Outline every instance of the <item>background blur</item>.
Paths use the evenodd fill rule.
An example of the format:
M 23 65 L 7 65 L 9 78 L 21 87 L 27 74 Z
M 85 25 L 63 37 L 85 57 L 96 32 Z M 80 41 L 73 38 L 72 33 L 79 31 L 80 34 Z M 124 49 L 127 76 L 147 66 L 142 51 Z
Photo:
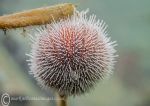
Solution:
M 74 3 L 78 5 L 78 10 L 84 10 L 88 8 L 90 9 L 90 14 L 93 13 L 97 15 L 97 18 L 102 19 L 109 25 L 108 30 L 109 34 L 112 38 L 112 40 L 116 40 L 118 43 L 117 49 L 119 56 L 115 68 L 113 76 L 108 80 L 98 84 L 92 92 L 83 96 L 79 97 L 71 97 L 69 100 L 69 106 L 150 106 L 150 0 L 75 0 L 68 0 L 68 2 Z M 52 92 L 48 91 L 42 90 L 38 87 L 35 80 L 28 74 L 29 68 L 26 61 L 29 58 L 24 54 L 30 52 L 29 36 L 24 37 L 21 29 L 16 30 L 7 30 L 6 36 L 2 30 L 0 30 L 0 96 L 6 92 L 11 96 L 16 97 L 20 96 L 39 97 L 52 97 Z M 26 10 L 43 6 L 47 6 L 63 2 L 67 2 L 67 0 L 0 0 L 0 15 L 2 15 Z M 54 106 L 56 105 L 54 101 L 20 101 L 16 100 L 11 102 L 10 106 Z

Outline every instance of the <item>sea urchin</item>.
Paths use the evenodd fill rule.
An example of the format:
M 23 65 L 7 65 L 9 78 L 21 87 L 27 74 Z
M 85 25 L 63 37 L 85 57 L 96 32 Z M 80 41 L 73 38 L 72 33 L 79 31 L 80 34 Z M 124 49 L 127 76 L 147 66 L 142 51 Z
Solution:
M 43 29 L 39 29 L 39 30 L 32 39 L 33 43 L 32 44 L 32 48 L 30 56 L 30 64 L 31 72 L 37 80 L 39 84 L 45 87 L 52 88 L 57 91 L 60 95 L 64 95 L 68 96 L 73 95 L 79 95 L 89 91 L 98 81 L 102 79 L 106 76 L 110 74 L 114 64 L 115 52 L 114 45 L 115 47 L 116 43 L 110 41 L 110 37 L 107 37 L 106 28 L 106 24 L 102 21 L 96 21 L 96 16 L 92 14 L 89 18 L 85 17 L 87 12 L 83 11 L 82 12 L 74 13 L 74 15 L 67 19 L 64 19 L 58 22 L 55 22 L 51 24 L 47 25 L 47 27 Z

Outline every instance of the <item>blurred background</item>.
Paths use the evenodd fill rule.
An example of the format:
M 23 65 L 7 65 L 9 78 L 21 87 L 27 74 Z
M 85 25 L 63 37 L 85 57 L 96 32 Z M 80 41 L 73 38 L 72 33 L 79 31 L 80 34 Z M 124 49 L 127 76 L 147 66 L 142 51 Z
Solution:
M 90 9 L 89 15 L 93 13 L 97 15 L 97 18 L 102 19 L 108 24 L 108 32 L 112 39 L 117 41 L 118 45 L 116 48 L 119 56 L 115 67 L 113 76 L 108 80 L 98 84 L 93 91 L 88 94 L 78 97 L 71 97 L 69 100 L 69 106 L 150 106 L 150 0 L 0 0 L 0 15 L 8 14 L 20 11 L 56 4 L 64 2 L 69 2 L 74 3 L 78 5 L 77 9 L 80 10 Z M 14 30 L 8 30 L 5 35 L 3 31 L 4 30 L 0 30 L 0 96 L 7 92 L 11 96 L 16 97 L 20 96 L 39 97 L 53 97 L 53 93 L 50 91 L 46 91 L 39 88 L 32 76 L 28 74 L 29 68 L 26 61 L 29 58 L 24 54 L 29 53 L 30 49 L 30 42 L 28 36 L 24 36 L 23 29 L 20 29 Z M 21 101 L 16 100 L 11 101 L 10 106 L 56 106 L 55 101 L 51 100 L 51 101 L 44 100 L 40 101 Z

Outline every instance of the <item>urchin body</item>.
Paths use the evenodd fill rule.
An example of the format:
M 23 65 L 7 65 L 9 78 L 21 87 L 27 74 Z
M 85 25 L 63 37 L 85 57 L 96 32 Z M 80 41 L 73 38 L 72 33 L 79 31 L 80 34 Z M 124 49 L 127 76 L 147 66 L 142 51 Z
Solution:
M 110 42 L 110 39 L 106 35 L 105 28 L 106 30 L 105 24 L 101 21 L 95 21 L 95 17 L 94 15 L 87 19 L 85 11 L 80 13 L 72 15 L 72 17 L 62 21 L 48 25 L 47 27 L 36 34 L 36 38 L 33 40 L 30 63 L 31 67 L 31 72 L 40 84 L 44 87 L 48 87 L 52 88 L 57 91 L 61 95 L 79 95 L 89 91 L 97 82 L 106 76 L 110 73 L 113 67 L 114 61 L 114 52 L 115 54 L 114 46 L 114 42 Z

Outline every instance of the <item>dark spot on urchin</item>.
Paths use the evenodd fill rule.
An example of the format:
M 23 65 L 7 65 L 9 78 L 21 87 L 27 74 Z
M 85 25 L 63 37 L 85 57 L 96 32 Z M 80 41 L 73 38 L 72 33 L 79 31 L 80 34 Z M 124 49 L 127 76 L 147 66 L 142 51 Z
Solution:
M 111 71 L 114 61 L 114 55 L 115 51 L 113 47 L 113 43 L 105 36 L 106 32 L 105 31 L 104 23 L 95 22 L 95 17 L 94 19 L 92 15 L 89 20 L 85 19 L 85 13 L 80 13 L 81 17 L 74 15 L 72 18 L 58 22 L 53 24 L 47 25 L 47 28 L 41 30 L 40 34 L 35 38 L 32 46 L 31 57 L 31 70 L 36 78 L 42 86 L 53 88 L 57 91 L 62 95 L 78 95 L 83 94 L 87 92 L 100 80 L 107 74 Z

